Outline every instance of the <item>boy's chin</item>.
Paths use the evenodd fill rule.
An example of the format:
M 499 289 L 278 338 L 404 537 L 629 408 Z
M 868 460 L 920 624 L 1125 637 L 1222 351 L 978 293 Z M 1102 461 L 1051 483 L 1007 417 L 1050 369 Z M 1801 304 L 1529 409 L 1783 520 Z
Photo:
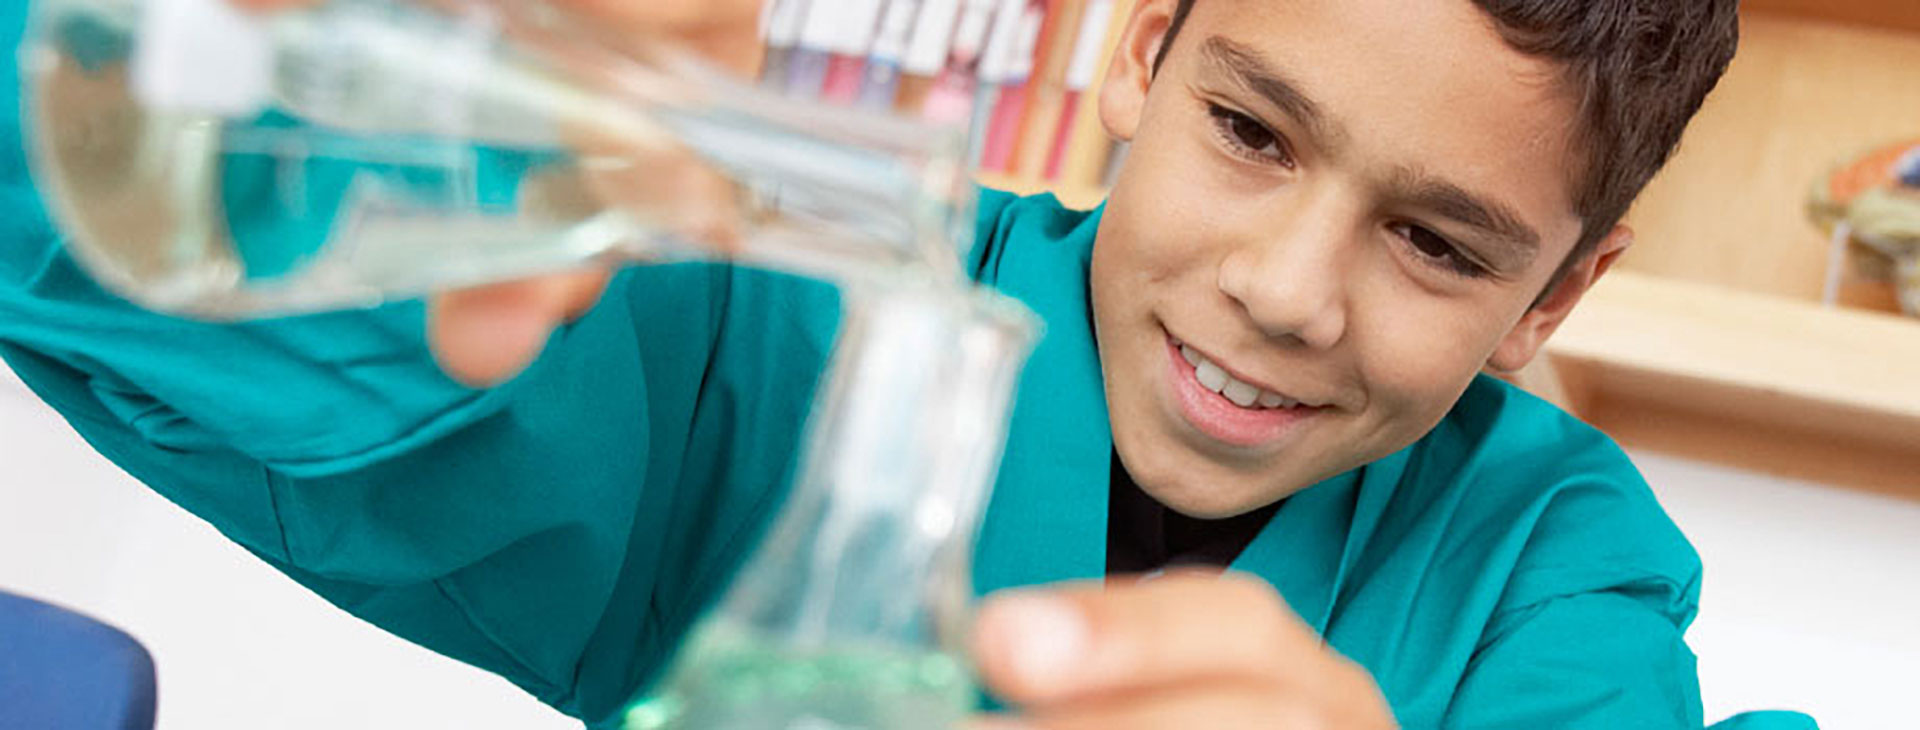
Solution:
M 1225 519 L 1252 512 L 1280 500 L 1285 495 L 1249 494 L 1233 489 L 1222 490 L 1216 489 L 1204 494 L 1185 494 L 1181 493 L 1161 495 L 1148 490 L 1149 494 L 1167 508 L 1191 518 L 1207 520 Z
M 1198 519 L 1224 519 L 1254 511 L 1278 501 L 1311 485 L 1297 484 L 1290 475 L 1278 473 L 1245 473 L 1227 469 L 1218 464 L 1204 463 L 1184 469 L 1184 473 L 1160 480 L 1135 479 L 1141 489 L 1165 507 L 1186 516 Z
M 1310 486 L 1300 453 L 1267 455 L 1243 461 L 1207 453 L 1163 421 L 1155 421 L 1147 429 L 1131 430 L 1116 422 L 1116 447 L 1132 481 L 1148 495 L 1167 508 L 1196 519 L 1224 519 L 1257 510 Z

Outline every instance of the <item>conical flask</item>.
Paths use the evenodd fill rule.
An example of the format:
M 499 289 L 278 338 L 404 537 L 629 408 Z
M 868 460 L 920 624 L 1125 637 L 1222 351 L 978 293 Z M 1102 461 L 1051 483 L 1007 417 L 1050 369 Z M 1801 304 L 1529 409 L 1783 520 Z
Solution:
M 852 291 L 835 356 L 810 418 L 806 452 L 789 498 L 761 544 L 713 611 L 691 633 L 653 695 L 625 713 L 625 730 L 934 730 L 958 725 L 978 700 L 961 642 L 970 601 L 970 558 L 979 518 L 996 475 L 1017 377 L 1037 334 L 1037 323 L 1023 308 L 996 295 L 939 287 Z
M 864 111 L 781 97 L 707 66 L 665 43 L 624 36 L 536 0 L 327 0 L 267 15 L 240 12 L 226 0 L 35 0 L 21 57 L 28 137 L 35 177 L 81 262 L 110 289 L 151 308 L 215 320 L 355 306 L 596 263 L 694 254 L 722 243 L 746 262 L 840 281 L 908 266 L 941 270 L 958 280 L 958 254 L 970 239 L 972 190 L 964 164 L 965 133 Z

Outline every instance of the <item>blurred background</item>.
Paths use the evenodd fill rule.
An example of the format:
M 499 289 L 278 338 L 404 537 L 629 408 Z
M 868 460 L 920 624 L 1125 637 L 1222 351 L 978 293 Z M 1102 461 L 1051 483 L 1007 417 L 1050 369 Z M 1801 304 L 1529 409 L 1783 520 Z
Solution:
M 1914 210 L 1859 203 L 1885 199 L 1920 207 L 1920 192 L 1899 193 L 1903 176 L 1919 191 L 1920 5 L 1912 0 L 1745 0 L 1742 54 L 1690 132 L 1680 155 L 1632 214 L 1640 239 L 1627 261 L 1595 290 L 1522 382 L 1622 441 L 1707 564 L 1701 617 L 1688 635 L 1700 661 L 1708 719 L 1767 707 L 1802 710 L 1832 728 L 1911 728 L 1911 681 L 1920 671 L 1920 352 L 1920 234 L 1899 234 Z M 124 628 L 149 646 L 159 667 L 161 729 L 398 727 L 576 728 L 501 680 L 409 646 L 319 601 L 108 464 L 5 371 L 0 370 L 0 587 L 81 610 Z M 769 85 L 794 93 L 977 125 L 982 182 L 1020 192 L 1054 192 L 1071 205 L 1094 206 L 1125 151 L 1107 143 L 1082 95 L 1094 82 L 1131 0 L 913 2 L 780 0 L 768 13 Z

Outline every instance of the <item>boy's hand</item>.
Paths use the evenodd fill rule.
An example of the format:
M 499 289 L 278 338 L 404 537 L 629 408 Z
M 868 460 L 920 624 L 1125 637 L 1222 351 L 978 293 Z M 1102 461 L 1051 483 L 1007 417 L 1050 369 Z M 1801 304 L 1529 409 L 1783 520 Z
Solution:
M 983 718 L 977 729 L 1079 730 L 1192 729 L 1393 728 L 1397 725 L 1375 682 L 1365 670 L 1333 651 L 1264 582 L 1249 578 L 1187 571 L 1136 583 L 1019 592 L 990 599 L 976 624 L 975 655 L 988 686 L 1025 710 L 1022 716 Z
M 553 330 L 584 313 L 597 302 L 611 275 L 608 270 L 597 268 L 578 272 L 536 277 L 436 295 L 429 302 L 428 339 L 437 360 L 449 376 L 471 385 L 486 386 L 511 378 L 538 356 Z M 759 66 L 761 50 L 756 27 L 761 0 L 550 0 L 553 4 L 587 15 L 620 33 L 672 39 L 725 68 L 747 76 Z M 658 153 L 626 154 L 599 148 L 586 153 L 621 155 L 629 164 L 615 173 L 598 173 L 587 182 L 605 203 L 672 210 L 683 217 L 693 239 L 710 241 L 723 250 L 732 240 L 726 233 L 707 235 L 730 220 L 731 190 L 715 173 L 689 156 Z M 267 11 L 319 4 L 322 0 L 231 0 L 244 8 Z M 639 200 L 662 185 L 672 188 L 669 196 Z M 630 178 L 643 173 L 647 180 L 636 186 Z

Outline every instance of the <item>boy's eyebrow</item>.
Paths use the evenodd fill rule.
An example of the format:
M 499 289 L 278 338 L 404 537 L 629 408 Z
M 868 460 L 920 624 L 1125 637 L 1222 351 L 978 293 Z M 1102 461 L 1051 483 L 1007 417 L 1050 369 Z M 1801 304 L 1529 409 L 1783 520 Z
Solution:
M 1339 129 L 1332 126 L 1315 101 L 1299 90 L 1299 86 L 1266 61 L 1259 51 L 1218 35 L 1207 37 L 1202 48 L 1203 57 L 1234 80 L 1265 99 L 1307 127 L 1312 134 L 1324 143 L 1337 138 Z
M 1400 167 L 1392 177 L 1390 195 L 1460 223 L 1489 233 L 1502 248 L 1495 264 L 1513 271 L 1525 268 L 1538 253 L 1541 237 L 1537 231 L 1526 224 L 1511 207 L 1484 196 L 1477 195 L 1449 181 L 1434 176 L 1416 167 Z

